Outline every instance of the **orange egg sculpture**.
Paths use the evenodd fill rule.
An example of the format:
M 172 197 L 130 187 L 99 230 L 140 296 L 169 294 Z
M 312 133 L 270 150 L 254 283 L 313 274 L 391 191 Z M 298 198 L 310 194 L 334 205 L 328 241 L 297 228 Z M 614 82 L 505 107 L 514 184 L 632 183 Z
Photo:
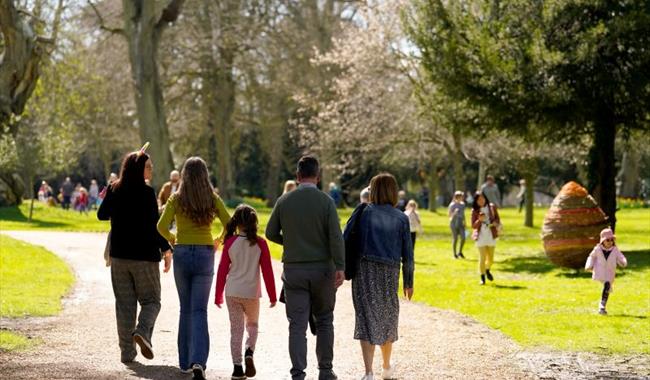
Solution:
M 555 198 L 546 215 L 542 229 L 542 238 L 545 252 L 551 262 L 559 266 L 576 269 L 583 268 L 590 252 L 599 241 L 599 234 L 602 229 L 609 226 L 607 217 L 587 190 L 574 181 L 565 184 Z

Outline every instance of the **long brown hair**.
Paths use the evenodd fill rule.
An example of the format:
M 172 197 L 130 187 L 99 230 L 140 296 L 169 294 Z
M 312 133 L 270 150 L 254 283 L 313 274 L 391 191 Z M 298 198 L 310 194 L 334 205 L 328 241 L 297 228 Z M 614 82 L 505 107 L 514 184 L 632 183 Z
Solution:
M 179 207 L 180 211 L 198 225 L 210 225 L 217 215 L 217 208 L 215 200 L 216 195 L 210 182 L 206 162 L 199 157 L 190 157 L 185 162 L 181 174 L 182 181 L 179 188 L 178 193 Z
M 238 227 L 239 227 L 240 231 L 244 233 L 251 246 L 257 244 L 257 235 L 258 221 L 257 214 L 254 208 L 246 204 L 240 204 L 235 210 L 231 220 L 227 223 L 226 230 L 226 238 L 234 236 Z
M 126 188 L 134 186 L 145 185 L 144 172 L 146 162 L 150 159 L 149 155 L 143 152 L 129 152 L 123 159 L 120 170 L 120 175 L 118 180 L 114 181 L 111 185 L 113 189 L 117 190 L 121 188 Z

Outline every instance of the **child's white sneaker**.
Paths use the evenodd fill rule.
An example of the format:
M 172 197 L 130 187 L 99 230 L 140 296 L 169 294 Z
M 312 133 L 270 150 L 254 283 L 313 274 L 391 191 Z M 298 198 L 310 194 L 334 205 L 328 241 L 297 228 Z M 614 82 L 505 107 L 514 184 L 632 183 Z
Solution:
M 382 368 L 382 379 L 386 380 L 395 378 L 394 377 L 394 368 L 395 367 L 391 366 L 388 368 Z
M 373 374 L 368 374 L 364 375 L 361 379 L 362 380 L 375 380 Z

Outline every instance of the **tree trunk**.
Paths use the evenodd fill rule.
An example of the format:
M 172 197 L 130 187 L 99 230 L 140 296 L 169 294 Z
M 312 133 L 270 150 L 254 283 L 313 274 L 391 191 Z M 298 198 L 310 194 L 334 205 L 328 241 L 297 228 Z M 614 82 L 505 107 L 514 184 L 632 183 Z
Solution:
M 626 198 L 636 198 L 638 195 L 640 173 L 639 164 L 640 158 L 638 153 L 633 144 L 627 141 L 622 159 L 621 166 L 617 179 L 620 181 L 619 196 Z
M 487 168 L 483 161 L 484 160 L 479 159 L 479 167 L 478 172 L 477 185 L 476 190 L 480 192 L 480 190 L 485 178 Z
M 464 192 L 465 188 L 463 166 L 463 161 L 464 157 L 462 149 L 462 136 L 461 132 L 459 128 L 455 128 L 452 134 L 453 138 L 454 146 L 453 159 L 454 181 L 455 191 L 459 190 Z
M 433 212 L 437 212 L 437 197 L 438 193 L 437 166 L 439 161 L 439 157 L 435 156 L 431 157 L 430 168 L 428 177 L 429 195 L 429 210 Z
M 34 182 L 33 177 L 28 180 L 28 186 L 29 195 L 31 200 L 30 204 L 30 208 L 28 220 L 31 223 L 33 215 L 34 203 L 34 194 Z
M 23 113 L 25 106 L 35 87 L 40 76 L 40 67 L 43 56 L 43 48 L 37 43 L 38 39 L 29 23 L 25 22 L 14 5 L 12 1 L 2 0 L 0 4 L 0 30 L 3 36 L 3 45 L 2 58 L 0 62 L 0 125 L 6 124 L 12 115 L 19 115 Z M 10 125 L 11 134 L 16 135 L 15 125 Z
M 214 114 L 214 131 L 217 141 L 217 147 L 218 185 L 220 189 L 222 197 L 227 199 L 234 195 L 235 185 L 233 178 L 231 146 L 231 136 L 233 128 L 233 117 L 235 106 L 235 100 L 236 92 L 233 72 L 234 52 L 222 48 L 220 55 L 221 59 L 219 63 L 215 77 L 216 85 L 212 88 L 213 94 L 210 98 L 213 102 L 211 109 Z
M 174 21 L 180 11 L 181 1 L 172 0 L 160 15 L 156 10 L 156 1 L 143 1 L 123 0 L 125 35 L 128 42 L 133 81 L 135 86 L 135 95 L 141 143 L 148 141 L 151 145 L 148 152 L 155 163 L 153 181 L 154 188 L 160 187 L 174 167 L 170 147 L 169 133 L 165 115 L 165 109 L 157 62 L 157 53 L 162 32 L 167 24 Z M 139 149 L 135 145 L 132 150 Z M 175 16 L 169 12 L 176 12 Z
M 615 229 L 616 221 L 616 188 L 615 179 L 616 175 L 615 164 L 615 145 L 616 129 L 614 120 L 609 114 L 598 118 L 594 127 L 594 141 L 589 156 L 589 182 L 588 187 L 590 192 L 594 197 L 596 201 L 607 216 L 612 229 Z

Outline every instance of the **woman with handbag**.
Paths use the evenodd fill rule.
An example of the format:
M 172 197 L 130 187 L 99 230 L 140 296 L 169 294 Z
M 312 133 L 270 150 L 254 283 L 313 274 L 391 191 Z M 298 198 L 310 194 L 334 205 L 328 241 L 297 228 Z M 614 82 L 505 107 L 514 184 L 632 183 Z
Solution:
M 493 281 L 493 276 L 490 271 L 494 258 L 495 247 L 501 225 L 500 219 L 496 205 L 488 202 L 487 198 L 483 192 L 477 191 L 474 197 L 474 201 L 472 205 L 472 211 L 471 222 L 473 230 L 472 237 L 479 251 L 479 261 L 480 285 L 485 285 L 486 276 L 489 281 Z
M 110 220 L 111 224 L 109 255 L 111 264 L 111 280 L 115 298 L 117 326 L 122 363 L 131 363 L 137 355 L 135 345 L 139 345 L 143 356 L 148 359 L 153 359 L 154 355 L 151 342 L 154 325 L 161 307 L 161 289 L 159 263 L 164 257 L 164 272 L 168 272 L 171 265 L 172 254 L 169 243 L 157 232 L 158 209 L 154 190 L 144 182 L 152 178 L 153 164 L 145 151 L 148 143 L 141 150 L 126 155 L 121 166 L 120 178 L 109 185 L 104 199 L 97 213 L 98 220 Z M 140 312 L 136 312 L 140 303 Z
M 373 359 L 375 346 L 381 346 L 383 362 L 382 379 L 393 379 L 393 367 L 391 363 L 392 344 L 398 339 L 398 327 L 399 305 L 398 293 L 400 266 L 402 264 L 404 295 L 410 300 L 413 294 L 413 281 L 414 261 L 409 219 L 406 215 L 395 207 L 398 200 L 398 183 L 391 174 L 383 173 L 372 178 L 370 185 L 370 203 L 359 205 L 348 222 L 344 234 L 346 241 L 346 256 L 351 255 L 350 261 L 346 257 L 346 277 L 352 277 L 352 294 L 355 311 L 355 329 L 354 338 L 360 340 L 365 368 L 364 380 L 374 380 L 373 369 Z M 347 267 L 351 264 L 355 269 L 351 274 Z

